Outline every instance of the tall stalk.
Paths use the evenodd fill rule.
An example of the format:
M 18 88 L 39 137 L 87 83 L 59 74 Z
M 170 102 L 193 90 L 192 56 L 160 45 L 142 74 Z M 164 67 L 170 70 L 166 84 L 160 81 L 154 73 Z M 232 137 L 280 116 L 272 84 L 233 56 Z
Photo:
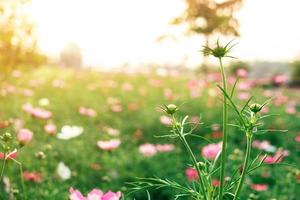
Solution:
M 183 131 L 184 131 L 183 126 L 180 129 L 180 133 L 178 130 L 178 134 L 180 139 L 184 145 L 188 152 L 194 165 L 197 172 L 199 178 L 200 188 L 203 194 L 204 200 L 207 200 L 206 193 L 205 187 L 203 182 L 205 177 L 202 174 L 200 169 L 196 158 L 188 143 L 185 138 Z M 173 115 L 173 121 L 176 126 L 176 122 L 177 123 Z M 176 131 L 174 127 L 173 128 L 173 132 L 175 132 Z M 183 120 L 183 124 L 185 121 L 186 120 Z
M 0 177 L 0 182 L 2 179 L 3 175 L 6 162 L 6 158 L 7 154 L 5 150 L 4 154 L 3 161 L 1 168 Z
M 219 196 L 219 200 L 222 200 L 223 198 L 223 190 L 225 175 L 225 165 L 226 161 L 225 160 L 226 156 L 227 140 L 227 132 L 228 116 L 227 99 L 225 93 L 223 96 L 223 126 L 222 124 L 223 130 L 222 149 L 221 156 L 221 160 L 220 179 Z M 225 71 L 223 66 L 222 59 L 223 58 L 219 57 L 219 60 L 221 71 L 223 83 L 223 88 L 226 93 L 227 93 L 227 80 Z
M 238 184 L 237 188 L 235 192 L 234 199 L 232 200 L 237 200 L 241 191 L 244 181 L 245 176 L 247 172 L 248 164 L 250 158 L 251 150 L 252 139 L 252 135 L 247 132 L 246 134 L 247 138 L 246 154 L 243 166 L 241 177 Z

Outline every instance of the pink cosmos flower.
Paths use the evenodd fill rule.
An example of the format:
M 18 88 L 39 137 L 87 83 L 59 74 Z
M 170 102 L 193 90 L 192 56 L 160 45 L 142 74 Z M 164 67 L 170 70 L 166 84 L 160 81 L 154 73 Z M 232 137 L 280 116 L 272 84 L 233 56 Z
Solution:
M 279 163 L 283 161 L 283 158 L 289 155 L 289 151 L 288 150 L 284 150 L 281 148 L 280 148 L 275 152 L 274 156 L 270 156 L 270 155 L 265 158 L 264 163 L 269 164 Z M 260 157 L 261 160 L 264 157 Z
M 220 185 L 220 181 L 216 179 L 213 179 L 212 181 L 212 185 L 216 187 L 219 187 Z
M 188 180 L 188 181 L 192 182 L 193 181 L 197 181 L 199 178 L 198 174 L 196 170 L 197 169 L 191 168 L 187 168 L 185 172 L 186 176 Z
M 23 174 L 23 176 L 24 180 L 28 181 L 32 181 L 33 182 L 38 183 L 42 181 L 42 174 L 37 172 L 31 172 L 25 171 Z
M 172 144 L 157 144 L 156 146 L 156 150 L 159 152 L 169 152 L 174 150 L 175 148 L 176 147 Z
M 121 143 L 122 142 L 118 139 L 111 139 L 113 140 L 103 141 L 98 141 L 97 144 L 98 147 L 103 150 L 110 151 L 115 149 L 118 148 Z
M 45 125 L 44 128 L 45 132 L 49 134 L 50 135 L 55 135 L 56 131 L 57 133 L 57 129 L 55 125 L 56 124 L 50 123 L 49 123 Z
M 6 159 L 9 160 L 15 159 L 17 156 L 17 149 L 14 150 L 10 152 L 6 155 Z M 3 159 L 4 159 L 4 153 L 0 152 L 0 160 Z
M 165 125 L 171 125 L 172 123 L 172 119 L 169 117 L 164 115 L 160 117 L 160 122 Z
M 146 143 L 139 146 L 139 151 L 142 155 L 146 157 L 150 157 L 154 156 L 157 152 L 156 146 L 152 144 L 148 143 Z
M 261 141 L 257 140 L 254 140 L 252 144 L 253 147 L 256 148 L 261 149 L 259 150 L 264 150 L 268 152 L 275 152 L 276 148 L 275 146 L 271 145 L 269 141 L 265 140 Z
M 101 190 L 97 189 L 93 189 L 92 191 L 88 193 L 87 200 L 100 200 L 100 199 L 102 200 L 103 198 L 103 192 Z
M 44 109 L 38 107 L 34 107 L 30 104 L 26 104 L 24 105 L 23 106 L 23 110 L 28 113 L 32 115 L 34 117 L 41 119 L 49 119 L 52 115 L 52 113 L 51 112 Z
M 300 142 L 300 135 L 297 135 L 295 138 L 296 143 L 297 142 Z
M 84 197 L 79 190 L 78 190 L 71 188 L 70 187 L 69 192 L 70 193 L 69 198 L 71 200 L 118 200 L 120 199 L 122 194 L 121 193 L 120 191 L 116 192 L 108 191 L 108 192 L 104 194 L 101 190 L 97 189 L 93 189 L 92 191 L 88 193 L 87 197 Z
M 69 197 L 70 200 L 86 200 L 86 198 L 82 195 L 80 191 L 72 188 L 70 188 L 69 191 L 70 194 Z M 101 199 L 101 197 L 98 198 Z
M 101 199 L 102 200 L 119 200 L 121 197 L 121 192 L 119 191 L 115 193 L 110 191 L 109 191 L 103 195 Z
M 266 184 L 253 184 L 249 187 L 252 187 L 250 188 L 256 191 L 260 191 L 258 192 L 262 191 L 266 191 L 268 189 L 268 185 Z
M 24 145 L 25 144 L 31 141 L 33 136 L 33 133 L 28 129 L 20 129 L 18 132 L 17 136 L 17 140 L 22 144 Z
M 94 110 L 90 108 L 82 107 L 79 108 L 79 112 L 82 116 L 83 115 L 91 117 L 95 117 L 97 114 L 98 113 Z
M 119 129 L 115 129 L 110 127 L 104 127 L 104 129 L 108 134 L 109 135 L 114 136 L 118 136 L 120 134 L 120 130 Z
M 209 160 L 214 160 L 215 158 L 221 150 L 222 146 L 222 143 L 212 143 L 207 145 L 202 148 L 202 156 Z
M 247 70 L 243 68 L 239 68 L 238 70 L 237 68 L 236 75 L 241 78 L 246 78 L 248 75 L 248 71 Z
M 287 80 L 287 77 L 286 76 L 282 74 L 280 74 L 273 76 L 272 79 L 273 84 L 277 86 L 283 85 Z

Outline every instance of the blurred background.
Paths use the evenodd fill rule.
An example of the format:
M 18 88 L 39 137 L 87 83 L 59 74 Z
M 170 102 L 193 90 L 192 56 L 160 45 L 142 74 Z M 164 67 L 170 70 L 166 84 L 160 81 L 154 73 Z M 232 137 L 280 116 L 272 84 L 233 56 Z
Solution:
M 77 188 L 85 195 L 94 188 L 100 188 L 104 191 L 113 190 L 128 194 L 128 183 L 139 177 L 157 176 L 192 185 L 195 178 L 184 149 L 178 141 L 154 137 L 169 133 L 170 118 L 157 110 L 158 105 L 173 103 L 181 106 L 178 115 L 182 116 L 189 115 L 192 126 L 203 123 L 195 128 L 195 133 L 209 139 L 217 148 L 222 137 L 220 92 L 215 85 L 221 82 L 218 64 L 213 58 L 201 55 L 202 45 L 214 46 L 218 39 L 224 44 L 234 39 L 233 43 L 237 43 L 231 54 L 239 59 L 225 59 L 229 87 L 233 87 L 235 80 L 239 78 L 234 99 L 239 105 L 243 105 L 253 95 L 253 102 L 263 103 L 267 98 L 273 98 L 272 102 L 263 109 L 262 114 L 279 114 L 279 117 L 265 119 L 264 129 L 290 130 L 288 133 L 269 133 L 255 136 L 254 155 L 260 152 L 268 154 L 269 163 L 283 153 L 282 161 L 299 166 L 300 160 L 300 26 L 300 1 L 290 0 L 108 0 L 0 0 L 0 131 L 13 133 L 15 140 L 13 147 L 18 149 L 15 158 L 22 163 L 26 191 L 22 186 L 19 175 L 19 167 L 9 160 L 5 178 L 0 184 L 0 199 L 25 199 L 26 194 L 31 199 L 68 199 L 70 187 Z M 299 199 L 300 170 L 288 166 L 274 167 L 270 165 L 249 176 L 241 199 L 262 200 L 270 199 L 291 200 Z M 244 156 L 245 139 L 239 130 L 231 128 L 228 153 L 229 164 L 227 174 L 240 167 Z M 175 191 L 163 188 L 149 191 L 153 200 L 172 200 Z M 188 138 L 198 159 L 205 157 L 206 141 Z M 146 193 L 142 191 L 127 199 L 146 200 Z M 218 176 L 213 181 L 218 188 Z M 3 158 L 3 148 L 0 146 L 0 154 Z
M 149 66 L 170 67 L 186 67 L 194 69 L 199 69 L 203 63 L 210 63 L 199 52 L 203 44 L 213 44 L 218 37 L 226 41 L 234 38 L 240 44 L 235 47 L 234 55 L 240 59 L 251 64 L 251 68 L 267 68 L 272 65 L 270 70 L 275 73 L 283 68 L 288 71 L 288 65 L 299 58 L 300 50 L 298 39 L 300 35 L 300 30 L 296 24 L 300 14 L 297 9 L 300 3 L 292 0 L 285 1 L 259 0 L 243 0 L 230 1 L 222 0 L 210 1 L 158 0 L 148 1 L 138 0 L 120 1 L 116 0 L 106 1 L 80 0 L 73 2 L 66 0 L 38 0 L 26 1 L 15 0 L 9 1 L 1 0 L 1 23 L 2 29 L 1 38 L 2 58 L 3 65 L 14 62 L 18 64 L 26 63 L 24 59 L 19 57 L 26 57 L 27 61 L 31 58 L 37 65 L 43 62 L 61 66 L 74 65 L 108 70 L 124 67 L 140 68 Z M 48 60 L 33 55 L 23 55 L 38 53 Z

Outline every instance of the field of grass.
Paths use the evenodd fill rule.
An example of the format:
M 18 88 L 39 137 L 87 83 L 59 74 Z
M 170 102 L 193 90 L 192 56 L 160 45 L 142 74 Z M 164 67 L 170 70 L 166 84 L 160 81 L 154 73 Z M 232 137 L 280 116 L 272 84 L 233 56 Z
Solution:
M 150 177 L 157 176 L 188 183 L 185 172 L 191 162 L 179 141 L 156 137 L 169 132 L 169 127 L 162 122 L 169 120 L 157 109 L 158 105 L 173 103 L 181 105 L 179 114 L 183 116 L 188 115 L 192 121 L 200 120 L 201 124 L 195 130 L 195 134 L 205 137 L 215 143 L 220 142 L 221 107 L 222 103 L 220 93 L 216 87 L 217 77 L 209 76 L 205 77 L 175 76 L 160 76 L 153 73 L 144 74 L 140 73 L 108 73 L 83 70 L 60 69 L 43 67 L 32 71 L 14 72 L 1 81 L 0 92 L 0 119 L 2 124 L 8 121 L 11 125 L 5 128 L 1 129 L 1 133 L 7 131 L 16 136 L 20 128 L 26 128 L 33 132 L 32 140 L 25 144 L 17 153 L 16 160 L 22 163 L 23 171 L 37 173 L 42 176 L 37 178 L 27 177 L 24 188 L 22 187 L 19 166 L 10 159 L 7 163 L 4 174 L 10 181 L 10 193 L 4 192 L 4 186 L 0 188 L 0 199 L 24 199 L 26 195 L 31 200 L 39 200 L 44 199 L 55 200 L 68 199 L 70 186 L 78 189 L 85 195 L 94 188 L 100 188 L 104 191 L 120 191 L 124 194 L 128 193 L 128 182 L 135 181 L 137 177 Z M 244 97 L 254 95 L 257 102 L 262 103 L 267 97 L 274 96 L 273 102 L 263 112 L 280 115 L 265 119 L 264 129 L 288 129 L 288 132 L 272 132 L 260 135 L 255 135 L 255 140 L 270 142 L 269 149 L 262 149 L 254 148 L 253 158 L 260 151 L 273 155 L 280 147 L 287 153 L 282 162 L 300 166 L 300 160 L 300 91 L 286 88 L 269 88 L 265 89 L 251 85 L 249 80 L 241 80 L 235 97 L 241 104 L 246 101 Z M 300 198 L 300 171 L 294 167 L 285 165 L 274 165 L 270 164 L 260 169 L 246 179 L 246 186 L 243 190 L 243 199 L 258 199 L 295 200 Z M 245 140 L 241 132 L 233 127 L 229 129 L 229 155 L 230 163 L 227 167 L 226 173 L 230 173 L 242 164 L 245 148 Z M 84 129 L 82 134 L 77 137 L 65 140 L 57 138 L 64 125 L 79 126 Z M 174 150 L 165 152 L 161 151 L 149 152 L 142 154 L 140 146 L 147 143 L 154 144 L 174 144 Z M 52 113 L 48 119 L 40 119 L 29 114 L 23 109 L 26 104 L 30 104 L 34 107 L 40 107 Z M 173 190 L 163 189 L 150 190 L 152 200 L 166 200 L 171 199 Z M 121 143 L 117 148 L 109 151 L 97 147 L 97 141 L 105 141 L 111 139 L 119 139 Z M 199 138 L 189 138 L 196 156 L 201 157 L 201 148 L 209 143 Z M 56 170 L 61 161 L 71 170 L 71 177 L 64 181 Z M 49 123 L 54 124 L 57 129 L 55 134 L 46 133 L 44 126 Z M 136 193 L 126 199 L 147 199 L 146 191 Z M 90 114 L 84 115 L 79 112 L 80 107 L 91 108 Z M 254 187 L 261 183 L 267 187 L 260 191 Z M 37 158 L 36 153 L 42 151 L 45 155 L 44 159 Z

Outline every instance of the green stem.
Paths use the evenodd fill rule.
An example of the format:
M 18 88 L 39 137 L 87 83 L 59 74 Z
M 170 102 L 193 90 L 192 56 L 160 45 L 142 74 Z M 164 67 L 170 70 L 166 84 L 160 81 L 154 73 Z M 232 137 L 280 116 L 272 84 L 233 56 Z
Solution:
M 185 138 L 184 134 L 183 133 L 184 130 L 182 126 L 180 129 L 180 130 L 177 131 L 179 136 L 181 140 L 188 152 L 194 165 L 197 172 L 199 178 L 200 188 L 203 194 L 204 200 L 206 200 L 207 199 L 205 191 L 205 187 L 203 182 L 204 178 L 202 175 L 201 171 L 198 165 L 198 163 L 194 154 Z M 172 119 L 173 117 L 173 122 L 176 126 L 176 122 L 177 123 L 175 118 L 173 114 Z M 173 134 L 176 131 L 173 125 Z
M 247 172 L 248 164 L 250 157 L 251 151 L 252 135 L 250 135 L 247 133 L 246 132 L 247 136 L 247 141 L 246 154 L 243 166 L 241 177 L 238 184 L 237 188 L 235 192 L 234 199 L 232 200 L 237 200 L 242 188 L 244 181 L 245 176 Z
M 198 175 L 199 179 L 200 187 L 203 193 L 204 199 L 208 199 L 206 197 L 205 191 L 205 187 L 203 181 L 204 177 L 203 177 L 199 167 L 198 164 L 198 163 L 193 153 L 184 136 L 180 133 L 180 137 L 184 145 L 188 152 L 189 153 Z
M 219 195 L 219 200 L 222 200 L 223 198 L 223 190 L 225 175 L 225 163 L 227 143 L 227 132 L 228 116 L 227 99 L 225 93 L 223 96 L 223 126 L 222 124 L 223 130 L 222 151 L 221 154 L 221 160 L 220 179 Z M 227 80 L 226 75 L 222 62 L 222 58 L 219 58 L 219 61 L 222 75 L 223 83 L 223 88 L 226 93 L 227 93 Z
M 24 195 L 24 200 L 27 200 L 27 195 L 25 185 L 23 174 L 23 171 L 22 164 L 19 164 L 20 174 L 22 188 Z
M 4 152 L 3 163 L 2 164 L 0 178 L 0 182 L 2 179 L 3 175 L 6 162 L 6 158 L 7 154 L 8 153 Z

